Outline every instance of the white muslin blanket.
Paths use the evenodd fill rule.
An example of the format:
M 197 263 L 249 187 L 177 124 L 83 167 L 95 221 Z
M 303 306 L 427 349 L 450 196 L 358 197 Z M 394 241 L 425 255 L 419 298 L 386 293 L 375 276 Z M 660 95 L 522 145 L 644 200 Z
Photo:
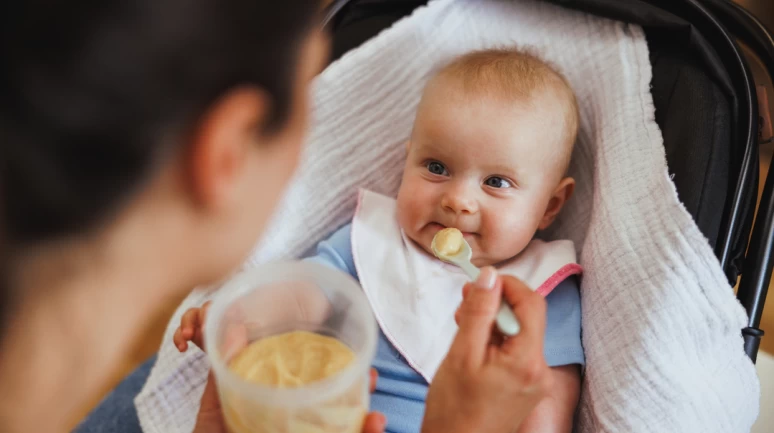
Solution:
M 394 196 L 399 184 L 405 147 L 423 84 L 434 69 L 452 57 L 474 49 L 507 46 L 527 47 L 553 64 L 568 78 L 578 97 L 581 113 L 581 129 L 570 170 L 579 187 L 549 237 L 574 240 L 585 272 L 582 282 L 583 340 L 587 361 L 577 422 L 579 432 L 748 432 L 759 411 L 759 383 L 752 363 L 744 354 L 740 330 L 745 324 L 745 314 L 728 285 L 710 246 L 679 201 L 668 174 L 661 134 L 655 122 L 649 83 L 652 76 L 643 29 L 534 1 L 435 0 L 328 67 L 314 82 L 314 125 L 302 165 L 269 230 L 246 266 L 272 259 L 298 257 L 353 216 L 359 187 Z M 209 366 L 204 354 L 195 349 L 179 355 L 171 340 L 183 310 L 202 303 L 210 294 L 198 290 L 185 301 L 170 323 L 156 365 L 135 404 L 145 433 L 191 432 Z

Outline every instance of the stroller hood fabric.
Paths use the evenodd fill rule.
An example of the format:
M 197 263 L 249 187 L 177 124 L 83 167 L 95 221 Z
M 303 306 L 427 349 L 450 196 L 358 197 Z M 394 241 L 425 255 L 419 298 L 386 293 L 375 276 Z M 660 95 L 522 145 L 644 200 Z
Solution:
M 405 149 L 423 84 L 440 65 L 469 50 L 508 46 L 525 47 L 557 67 L 575 89 L 581 112 L 581 126 L 569 173 L 577 180 L 576 194 L 546 237 L 573 240 L 585 271 L 581 286 L 584 346 L 587 361 L 577 422 L 579 432 L 749 432 L 759 411 L 759 384 L 753 364 L 744 354 L 741 333 L 747 317 L 728 285 L 710 246 L 680 202 L 667 169 L 661 133 L 656 125 L 649 86 L 651 75 L 647 42 L 641 28 L 534 1 L 435 0 L 335 62 L 317 78 L 313 89 L 314 123 L 302 164 L 272 224 L 246 266 L 277 259 L 300 257 L 353 216 L 359 187 L 395 197 L 399 184 Z M 171 340 L 183 312 L 214 295 L 201 289 L 187 298 L 170 323 L 155 366 L 136 403 L 143 430 L 152 433 L 191 432 L 209 367 L 205 354 L 195 349 L 179 355 Z

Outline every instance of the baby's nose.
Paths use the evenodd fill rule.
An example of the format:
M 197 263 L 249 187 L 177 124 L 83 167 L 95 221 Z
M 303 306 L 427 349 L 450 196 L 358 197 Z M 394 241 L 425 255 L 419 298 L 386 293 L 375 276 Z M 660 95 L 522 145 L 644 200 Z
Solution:
M 478 204 L 473 196 L 462 191 L 450 191 L 449 193 L 445 194 L 442 200 L 442 207 L 446 210 L 456 214 L 471 213 L 477 212 L 478 208 Z

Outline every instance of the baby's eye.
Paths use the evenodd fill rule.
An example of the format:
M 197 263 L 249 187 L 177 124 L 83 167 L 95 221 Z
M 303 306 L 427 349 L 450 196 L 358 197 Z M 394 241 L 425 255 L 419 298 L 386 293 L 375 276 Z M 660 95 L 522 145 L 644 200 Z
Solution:
M 442 163 L 436 161 L 432 161 L 428 163 L 427 162 L 426 166 L 429 172 L 436 175 L 444 176 L 448 176 L 448 172 L 446 168 Z
M 507 188 L 512 187 L 511 182 L 501 177 L 493 176 L 486 179 L 484 183 L 489 187 L 498 188 Z

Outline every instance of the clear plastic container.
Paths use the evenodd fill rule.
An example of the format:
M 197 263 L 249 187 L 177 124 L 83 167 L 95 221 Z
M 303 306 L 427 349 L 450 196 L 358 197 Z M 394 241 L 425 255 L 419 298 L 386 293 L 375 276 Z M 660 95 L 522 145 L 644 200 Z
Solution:
M 366 297 L 357 282 L 345 274 L 320 264 L 310 262 L 269 263 L 242 273 L 226 284 L 210 308 L 205 326 L 206 347 L 216 378 L 226 423 L 230 433 L 359 433 L 368 408 L 369 368 L 375 352 L 377 336 L 377 326 Z M 330 377 L 295 388 L 277 388 L 246 381 L 229 368 L 229 362 L 247 345 L 257 340 L 292 331 L 309 331 L 336 338 L 354 352 L 355 358 L 344 369 Z

